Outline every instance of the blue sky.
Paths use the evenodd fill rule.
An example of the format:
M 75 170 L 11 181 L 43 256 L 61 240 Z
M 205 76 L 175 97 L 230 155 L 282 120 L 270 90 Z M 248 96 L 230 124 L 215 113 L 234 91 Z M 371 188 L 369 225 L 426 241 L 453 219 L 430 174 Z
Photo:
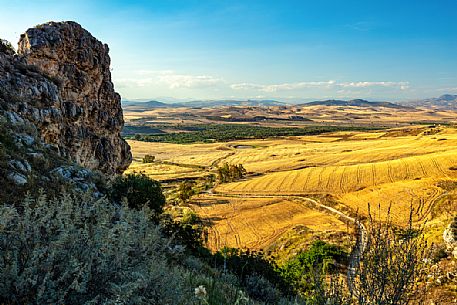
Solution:
M 47 21 L 73 20 L 78 22 L 100 40 L 109 44 L 115 87 L 125 99 L 157 98 L 163 99 L 269 98 L 290 101 L 330 98 L 367 98 L 373 100 L 399 100 L 438 96 L 444 93 L 457 93 L 457 0 L 371 1 L 334 0 L 320 1 L 248 1 L 201 0 L 177 1 L 66 1 L 62 0 L 6 1 L 0 0 L 0 37 L 16 43 L 20 34 L 30 27 Z

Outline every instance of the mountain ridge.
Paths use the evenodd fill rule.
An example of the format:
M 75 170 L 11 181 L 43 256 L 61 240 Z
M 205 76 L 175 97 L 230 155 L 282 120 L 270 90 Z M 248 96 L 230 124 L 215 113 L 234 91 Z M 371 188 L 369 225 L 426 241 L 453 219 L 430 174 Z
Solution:
M 331 99 L 329 100 L 317 101 L 299 104 L 297 105 L 300 106 L 341 106 L 346 107 L 350 106 L 361 107 L 381 107 L 401 109 L 402 108 L 412 108 L 410 107 L 401 105 L 389 102 L 373 102 L 362 99 L 356 99 L 345 101 L 347 100 L 339 100 Z

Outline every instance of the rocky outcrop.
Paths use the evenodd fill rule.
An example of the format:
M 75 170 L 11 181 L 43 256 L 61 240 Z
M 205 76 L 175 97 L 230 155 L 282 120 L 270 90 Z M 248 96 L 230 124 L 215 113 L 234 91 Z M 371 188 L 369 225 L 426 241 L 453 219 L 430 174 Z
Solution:
M 119 135 L 123 125 L 123 117 L 119 94 L 115 92 L 111 79 L 109 50 L 107 45 L 100 42 L 78 24 L 74 22 L 50 22 L 28 30 L 21 36 L 17 54 L 12 54 L 9 48 L 0 48 L 0 104 L 2 111 L 9 114 L 10 120 L 18 116 L 31 122 L 36 126 L 43 141 L 55 146 L 59 154 L 87 168 L 96 169 L 108 174 L 120 173 L 127 168 L 132 159 L 129 146 Z
M 448 226 L 445 230 L 443 234 L 443 238 L 449 251 L 453 253 L 452 254 L 457 260 L 457 216 L 455 216 L 453 220 Z

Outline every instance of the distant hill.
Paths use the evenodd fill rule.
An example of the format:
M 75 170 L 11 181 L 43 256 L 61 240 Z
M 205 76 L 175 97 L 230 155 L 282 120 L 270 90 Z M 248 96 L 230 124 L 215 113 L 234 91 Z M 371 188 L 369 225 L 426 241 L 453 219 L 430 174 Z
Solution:
M 178 107 L 178 104 L 169 104 L 153 100 L 149 101 L 143 101 L 145 102 L 139 101 L 132 101 L 124 100 L 121 102 L 123 107 L 150 108 L 161 108 Z
M 142 110 L 152 108 L 178 108 L 182 107 L 197 108 L 211 108 L 225 106 L 255 106 L 259 107 L 278 106 L 284 106 L 288 104 L 272 100 L 197 100 L 188 102 L 174 103 L 168 103 L 160 102 L 155 100 L 147 101 L 134 101 L 122 100 L 122 107 L 133 107 L 139 110 Z
M 206 107 L 213 108 L 211 107 L 230 106 L 255 106 L 259 107 L 278 106 L 284 106 L 288 104 L 273 100 L 205 100 L 203 101 L 194 101 L 182 103 L 185 107 Z
M 366 100 L 360 99 L 355 99 L 353 100 L 346 101 L 342 100 L 332 100 L 316 101 L 307 103 L 299 104 L 299 106 L 345 106 L 368 107 L 378 107 L 397 108 L 401 109 L 402 108 L 412 108 L 405 106 L 396 104 L 389 102 L 371 102 Z
M 457 110 L 457 95 L 445 94 L 437 98 L 433 98 L 411 101 L 406 102 L 403 104 L 419 107 L 423 107 L 438 108 L 446 110 Z

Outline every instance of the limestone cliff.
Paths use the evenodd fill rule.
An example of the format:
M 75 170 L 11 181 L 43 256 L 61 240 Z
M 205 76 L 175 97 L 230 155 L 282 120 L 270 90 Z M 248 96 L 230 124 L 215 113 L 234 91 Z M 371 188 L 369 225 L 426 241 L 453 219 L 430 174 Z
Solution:
M 78 24 L 74 22 L 50 22 L 28 30 L 21 36 L 17 55 L 6 48 L 0 48 L 0 102 L 1 110 L 14 120 L 15 115 L 32 122 L 37 128 L 43 141 L 56 147 L 59 154 L 87 168 L 99 170 L 107 174 L 120 173 L 127 168 L 132 159 L 129 146 L 119 135 L 124 124 L 119 94 L 115 92 L 111 79 L 109 50 L 107 45 L 100 42 Z
M 457 260 L 457 216 L 455 216 L 451 223 L 448 226 L 445 230 L 443 234 L 443 238 L 448 249 Z

